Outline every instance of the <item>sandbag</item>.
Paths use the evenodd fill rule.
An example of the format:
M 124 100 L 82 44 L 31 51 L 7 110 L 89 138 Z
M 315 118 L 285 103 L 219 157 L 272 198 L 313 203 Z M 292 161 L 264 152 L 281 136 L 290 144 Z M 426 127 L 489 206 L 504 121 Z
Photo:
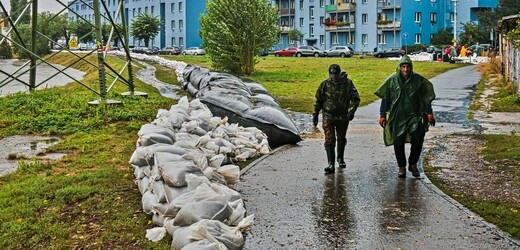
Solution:
M 168 162 L 157 166 L 164 181 L 168 185 L 174 187 L 182 187 L 187 185 L 185 178 L 186 174 L 194 174 L 202 176 L 203 174 L 201 170 L 189 160 L 180 161 Z
M 207 219 L 214 220 L 223 221 L 227 220 L 233 211 L 227 203 L 226 198 L 221 196 L 216 196 L 210 199 L 194 202 L 187 204 L 180 209 L 175 218 L 173 222 L 175 226 L 188 226 L 197 222 L 203 219 Z

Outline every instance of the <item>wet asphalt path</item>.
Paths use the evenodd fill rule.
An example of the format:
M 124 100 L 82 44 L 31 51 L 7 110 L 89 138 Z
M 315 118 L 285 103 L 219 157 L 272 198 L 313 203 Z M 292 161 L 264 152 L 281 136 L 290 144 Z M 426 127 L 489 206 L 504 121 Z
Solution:
M 377 123 L 379 102 L 358 109 L 356 119 L 350 124 L 346 154 L 347 169 L 338 169 L 334 175 L 324 175 L 323 170 L 327 162 L 322 140 L 305 140 L 296 145 L 285 146 L 276 150 L 271 154 L 253 163 L 242 171 L 241 182 L 236 186 L 245 201 L 248 214 L 255 214 L 255 223 L 251 231 L 247 234 L 244 249 L 445 249 L 520 249 L 519 245 L 507 238 L 472 213 L 444 195 L 426 179 L 419 180 L 409 177 L 405 179 L 397 179 L 397 170 L 392 147 L 383 146 L 381 129 Z M 442 134 L 468 130 L 462 125 L 472 92 L 472 88 L 480 78 L 473 65 L 448 72 L 433 79 L 438 98 L 434 103 L 434 108 L 438 113 L 438 125 L 427 134 L 427 140 L 439 139 Z

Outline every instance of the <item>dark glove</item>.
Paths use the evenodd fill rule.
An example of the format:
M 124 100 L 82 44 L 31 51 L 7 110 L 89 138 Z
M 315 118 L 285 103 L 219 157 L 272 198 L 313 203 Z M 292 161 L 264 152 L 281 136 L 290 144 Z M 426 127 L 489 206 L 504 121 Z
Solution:
M 352 112 L 348 112 L 347 117 L 349 121 L 352 121 L 354 118 L 354 112 L 350 111 Z
M 312 120 L 313 122 L 313 126 L 315 126 L 315 128 L 318 124 L 318 114 L 314 114 L 313 116 L 313 120 Z
M 384 117 L 380 117 L 379 119 L 379 123 L 382 128 L 385 128 L 386 124 L 386 118 Z
M 427 117 L 428 117 L 428 121 L 431 126 L 435 126 L 436 122 L 435 118 L 433 114 L 428 114 Z

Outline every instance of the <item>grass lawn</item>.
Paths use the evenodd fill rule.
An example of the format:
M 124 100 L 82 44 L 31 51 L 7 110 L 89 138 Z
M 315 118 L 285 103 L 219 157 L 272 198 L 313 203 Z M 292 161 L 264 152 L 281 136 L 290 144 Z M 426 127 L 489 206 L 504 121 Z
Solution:
M 73 83 L 66 86 L 25 94 L 18 94 L 0 98 L 0 137 L 18 134 L 36 134 L 57 135 L 63 138 L 60 143 L 50 148 L 51 151 L 66 152 L 67 156 L 62 160 L 50 163 L 20 161 L 19 171 L 0 178 L 0 249 L 69 249 L 73 248 L 96 249 L 102 248 L 137 249 L 168 249 L 171 238 L 154 243 L 145 238 L 146 229 L 152 228 L 151 218 L 142 212 L 140 194 L 133 180 L 133 168 L 127 163 L 135 147 L 137 132 L 142 125 L 151 122 L 159 109 L 167 109 L 177 102 L 160 96 L 157 90 L 141 82 L 135 78 L 136 90 L 148 93 L 148 98 L 134 97 L 124 97 L 119 94 L 128 90 L 123 84 L 116 84 L 107 97 L 123 101 L 124 105 L 106 107 L 89 106 L 87 102 L 100 98 L 79 84 Z M 398 62 L 372 58 L 283 58 L 267 57 L 260 60 L 257 71 L 251 77 L 266 86 L 285 108 L 310 113 L 314 102 L 314 92 L 321 81 L 326 77 L 329 64 L 338 63 L 347 71 L 359 90 L 364 104 L 375 101 L 374 90 L 396 67 Z M 447 70 L 464 65 L 443 63 L 415 63 L 415 70 L 429 78 Z M 97 69 L 80 62 L 75 67 L 88 72 L 83 82 L 98 90 Z M 171 56 L 172 59 L 208 66 L 210 62 L 207 57 L 182 56 Z M 178 84 L 169 69 L 161 68 L 156 74 L 165 81 Z M 76 59 L 72 56 L 62 53 L 53 58 L 53 62 L 65 64 Z M 109 58 L 108 62 L 115 70 L 123 68 L 123 62 L 115 58 Z M 92 56 L 88 58 L 96 65 L 96 57 Z

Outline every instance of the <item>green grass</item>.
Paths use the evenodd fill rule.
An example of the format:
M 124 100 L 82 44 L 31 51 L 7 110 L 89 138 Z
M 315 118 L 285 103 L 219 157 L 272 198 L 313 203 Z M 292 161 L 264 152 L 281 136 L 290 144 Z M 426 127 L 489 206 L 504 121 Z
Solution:
M 18 171 L 0 178 L 0 249 L 67 249 L 74 248 L 97 249 L 101 248 L 140 249 L 168 249 L 171 237 L 156 244 L 145 239 L 145 230 L 152 227 L 151 218 L 142 212 L 140 194 L 133 180 L 133 168 L 127 163 L 134 149 L 139 128 L 154 119 L 158 109 L 168 109 L 175 101 L 161 96 L 156 89 L 141 82 L 135 78 L 136 90 L 148 93 L 148 98 L 136 97 L 124 97 L 118 94 L 129 90 L 122 84 L 116 84 L 107 98 L 121 100 L 125 104 L 118 106 L 90 106 L 87 102 L 100 98 L 79 84 L 73 83 L 66 86 L 34 92 L 29 94 L 18 94 L 0 98 L 0 138 L 17 134 L 43 134 L 60 136 L 63 140 L 49 149 L 51 151 L 68 153 L 64 159 L 53 163 L 34 162 L 30 160 L 22 162 Z M 285 108 L 311 112 L 314 93 L 319 83 L 326 77 L 329 63 L 338 63 L 349 73 L 361 93 L 364 105 L 375 98 L 372 93 L 382 80 L 396 68 L 397 62 L 371 58 L 362 59 L 354 58 L 343 59 L 335 58 L 279 58 L 269 57 L 260 60 L 257 71 L 251 77 L 268 87 Z M 463 65 L 457 64 L 417 63 L 416 70 L 428 77 L 432 77 L 451 68 Z M 83 82 L 94 89 L 98 89 L 97 71 L 94 67 L 81 63 L 75 66 L 87 73 Z M 208 57 L 180 56 L 170 56 L 169 58 L 206 66 L 210 64 Z M 164 82 L 179 84 L 171 70 L 160 66 L 155 74 Z M 73 60 L 72 56 L 63 53 L 53 58 L 54 62 L 65 64 Z M 116 69 L 123 68 L 123 62 L 114 57 L 107 60 Z M 91 56 L 89 60 L 96 63 L 97 57 Z

